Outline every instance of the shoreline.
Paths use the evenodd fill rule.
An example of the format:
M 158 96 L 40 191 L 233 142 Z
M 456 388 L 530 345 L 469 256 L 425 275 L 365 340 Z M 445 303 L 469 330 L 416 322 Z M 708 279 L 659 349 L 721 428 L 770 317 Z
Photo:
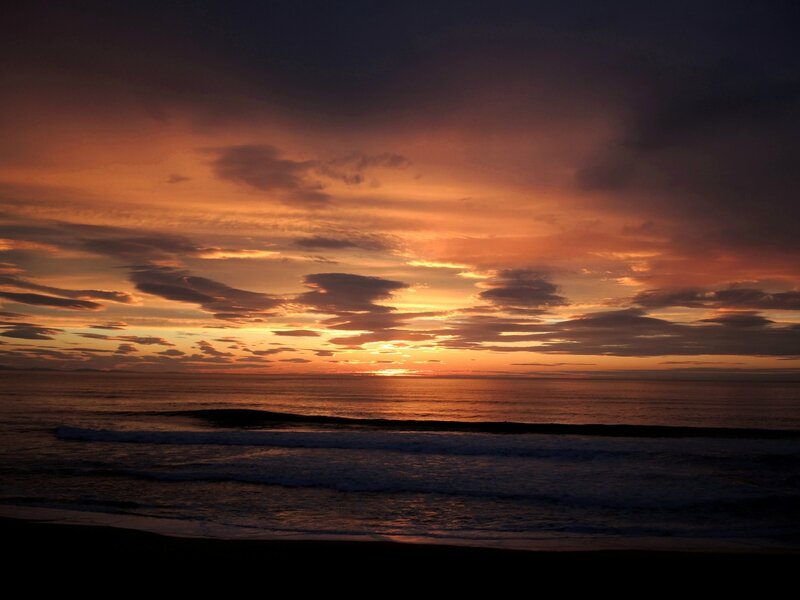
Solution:
M 459 555 L 484 558 L 513 557 L 519 562 L 525 556 L 551 557 L 554 561 L 591 560 L 613 561 L 623 557 L 654 561 L 677 559 L 690 562 L 708 560 L 697 557 L 715 557 L 716 561 L 736 560 L 740 557 L 791 557 L 800 562 L 800 544 L 765 539 L 685 539 L 642 537 L 638 539 L 608 539 L 564 536 L 531 538 L 525 543 L 518 539 L 498 540 L 491 544 L 455 538 L 414 537 L 393 537 L 321 533 L 317 535 L 271 532 L 240 526 L 215 524 L 139 515 L 11 505 L 0 505 L 0 530 L 5 540 L 18 536 L 17 544 L 25 546 L 28 533 L 40 538 L 49 545 L 71 542 L 93 549 L 101 539 L 104 545 L 144 546 L 156 557 L 171 548 L 181 549 L 180 555 L 195 554 L 209 558 L 222 549 L 235 554 L 270 554 L 280 549 L 321 555 L 330 550 L 368 557 L 374 554 L 421 556 L 428 554 Z
M 193 540 L 235 544 L 239 542 L 273 544 L 379 544 L 395 546 L 448 548 L 463 549 L 467 551 L 491 551 L 544 554 L 633 554 L 637 553 L 671 555 L 683 554 L 734 555 L 796 555 L 800 560 L 800 542 L 760 538 L 699 538 L 642 536 L 633 538 L 541 534 L 524 538 L 495 538 L 491 540 L 450 537 L 340 533 L 301 533 L 289 531 L 271 531 L 240 525 L 229 525 L 163 517 L 148 516 L 122 512 L 110 512 L 0 504 L 0 520 L 17 521 L 45 525 L 105 529 L 155 535 L 166 539 Z
M 299 567 L 311 576 L 310 585 L 324 584 L 325 580 L 313 581 L 314 574 L 340 574 L 344 570 L 368 568 L 370 574 L 389 574 L 396 579 L 407 568 L 410 579 L 422 575 L 442 580 L 456 568 L 461 571 L 462 583 L 475 579 L 530 575 L 555 580 L 570 572 L 607 578 L 632 569 L 639 575 L 712 578 L 743 574 L 780 579 L 794 576 L 800 557 L 798 551 L 721 552 L 646 550 L 611 550 L 545 551 L 380 541 L 286 540 L 191 538 L 102 525 L 79 525 L 0 517 L 0 534 L 8 551 L 7 567 L 22 568 L 34 564 L 44 569 L 71 572 L 75 570 L 100 569 L 121 572 L 152 572 L 181 573 L 190 567 L 199 576 L 217 578 L 230 574 L 261 577 L 265 568 L 282 575 Z

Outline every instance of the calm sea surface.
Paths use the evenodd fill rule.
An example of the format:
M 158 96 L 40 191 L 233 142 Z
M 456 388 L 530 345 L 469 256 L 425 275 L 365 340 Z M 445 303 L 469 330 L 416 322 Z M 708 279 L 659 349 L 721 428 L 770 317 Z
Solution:
M 800 547 L 800 383 L 376 378 L 284 378 L 248 376 L 6 372 L 0 375 L 0 513 L 78 515 L 83 522 L 113 523 L 177 533 L 231 537 L 345 537 L 523 547 L 641 547 L 656 543 L 685 548 Z M 585 435 L 578 429 L 555 434 L 452 430 L 446 423 L 517 422 L 667 426 L 669 431 L 638 427 L 623 436 Z M 221 408 L 288 413 L 264 417 L 250 411 L 234 421 L 220 420 Z M 346 417 L 354 421 L 305 420 L 291 415 Z M 445 421 L 433 428 L 391 421 Z M 690 430 L 697 428 L 723 428 L 723 436 Z

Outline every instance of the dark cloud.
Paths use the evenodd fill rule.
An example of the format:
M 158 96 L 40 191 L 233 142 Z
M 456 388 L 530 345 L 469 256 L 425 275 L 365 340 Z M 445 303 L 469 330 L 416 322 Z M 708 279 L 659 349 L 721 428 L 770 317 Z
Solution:
M 433 339 L 435 336 L 428 332 L 411 330 L 410 329 L 388 328 L 386 329 L 377 329 L 371 332 L 349 336 L 336 337 L 330 339 L 330 343 L 352 347 L 359 347 L 367 343 L 398 341 L 424 341 Z
M 0 336 L 22 339 L 37 340 L 50 340 L 57 334 L 62 333 L 62 329 L 50 328 L 28 323 L 0 322 L 0 329 L 3 329 Z
M 278 254 L 262 248 L 248 248 L 205 246 L 197 244 L 185 236 L 149 230 L 103 226 L 93 226 L 71 223 L 59 223 L 54 226 L 31 230 L 28 235 L 31 241 L 44 243 L 68 250 L 75 250 L 92 253 L 124 260 L 127 265 L 178 265 L 188 258 L 215 259 L 248 258 L 261 258 Z M 78 291 L 66 290 L 65 295 L 72 293 L 94 294 L 97 298 L 129 303 L 133 299 L 125 293 L 86 290 Z M 0 235 L 3 229 L 0 225 Z
M 496 276 L 484 283 L 490 288 L 479 293 L 480 298 L 504 309 L 541 310 L 567 304 L 567 299 L 557 294 L 558 287 L 546 279 L 544 275 L 536 271 L 525 269 L 512 269 L 499 271 Z
M 730 313 L 723 313 L 710 318 L 702 319 L 701 322 L 712 323 L 716 323 L 732 327 L 764 327 L 775 322 L 753 312 L 732 312 Z
M 199 248 L 185 237 L 166 234 L 140 235 L 131 235 L 127 232 L 117 236 L 108 235 L 108 231 L 105 237 L 83 237 L 79 241 L 84 249 L 91 252 L 123 259 L 135 263 L 170 260 L 178 256 L 189 256 L 198 252 Z
M 320 273 L 305 276 L 304 283 L 313 290 L 297 296 L 297 301 L 321 312 L 336 313 L 344 312 L 371 311 L 379 312 L 392 310 L 387 307 L 374 304 L 378 300 L 384 300 L 390 298 L 394 292 L 409 287 L 407 283 L 375 277 L 343 273 Z
M 214 314 L 217 318 L 229 320 L 245 319 L 264 314 L 282 304 L 282 300 L 266 294 L 237 289 L 207 278 L 192 275 L 189 271 L 165 267 L 148 266 L 133 268 L 130 273 L 130 278 L 138 290 L 170 300 L 200 305 L 203 310 Z
M 263 350 L 247 350 L 252 354 L 259 356 L 267 356 L 284 352 L 291 352 L 295 349 L 284 347 L 279 348 L 274 348 Z
M 281 331 L 273 331 L 272 333 L 277 336 L 296 337 L 316 337 L 320 335 L 318 332 L 309 330 L 283 330 Z
M 102 340 L 115 339 L 107 334 L 89 333 L 80 333 L 79 336 L 88 339 L 97 339 Z
M 266 367 L 272 366 L 268 363 L 274 362 L 269 359 L 265 359 L 258 356 L 243 356 L 236 359 L 236 364 L 243 363 L 251 363 Z
M 493 327 L 484 341 L 494 341 L 493 345 L 480 343 L 481 331 L 467 330 L 467 336 L 458 326 L 449 331 L 455 338 L 440 343 L 447 347 L 458 347 L 505 352 L 528 352 L 585 355 L 630 356 L 688 355 L 800 356 L 800 325 L 777 325 L 754 314 L 735 316 L 724 316 L 692 324 L 682 324 L 648 316 L 639 309 L 591 313 L 563 321 L 538 325 L 530 324 L 521 327 L 528 333 L 512 336 L 502 335 Z M 507 346 L 496 345 L 500 342 L 536 342 L 536 345 Z M 517 324 L 502 326 L 507 333 L 520 330 Z
M 303 364 L 312 362 L 311 360 L 302 358 L 291 358 L 289 359 L 280 359 L 280 362 Z
M 172 348 L 156 353 L 163 356 L 172 357 L 178 357 L 185 356 L 185 353 L 179 350 Z
M 121 303 L 129 303 L 133 302 L 133 297 L 129 294 L 123 292 L 96 290 L 74 290 L 38 284 L 20 277 L 10 276 L 0 276 L 0 286 L 7 286 L 19 289 L 24 289 L 62 297 L 86 300 L 106 300 Z
M 738 65 L 732 62 L 710 65 L 698 60 L 681 71 L 672 70 L 662 83 L 654 82 L 653 95 L 634 109 L 616 143 L 600 151 L 601 158 L 578 173 L 582 189 L 595 193 L 609 206 L 629 212 L 678 221 L 696 235 L 703 233 L 703 243 L 734 248 L 753 247 L 779 252 L 800 247 L 794 225 L 800 217 L 796 194 L 800 181 L 800 79 L 786 71 L 781 59 L 773 63 L 764 56 L 758 64 Z
M 391 310 L 378 310 L 372 312 L 342 313 L 334 317 L 324 320 L 322 324 L 329 329 L 344 331 L 369 331 L 358 335 L 332 338 L 330 342 L 336 344 L 353 347 L 357 347 L 367 343 L 387 341 L 421 341 L 433 339 L 436 334 L 426 331 L 412 330 L 404 327 L 414 319 L 436 316 L 442 316 L 440 312 L 424 312 L 402 313 Z
M 62 298 L 33 293 L 17 293 L 0 291 L 0 297 L 17 303 L 71 310 L 93 311 L 102 309 L 104 305 L 94 302 L 85 300 Z
M 360 249 L 372 251 L 379 251 L 388 249 L 392 246 L 384 236 L 372 235 L 366 235 L 354 233 L 347 233 L 337 237 L 320 235 L 297 239 L 294 244 L 301 248 L 308 249 L 337 250 L 344 249 Z
M 216 358 L 225 358 L 234 356 L 232 353 L 219 351 L 212 344 L 205 340 L 201 340 L 195 344 L 202 354 Z
M 331 160 L 326 164 L 335 165 L 344 165 L 349 166 L 360 172 L 373 168 L 386 168 L 391 169 L 406 168 L 411 165 L 411 161 L 406 157 L 396 153 L 386 152 L 375 154 L 367 154 L 355 152 L 343 157 Z
M 49 348 L 33 347 L 26 347 L 7 352 L 2 352 L 3 358 L 9 358 L 16 362 L 19 359 L 32 359 L 30 364 L 21 366 L 41 366 L 40 360 L 46 361 L 51 364 L 57 361 L 60 363 L 64 361 L 73 361 L 75 360 L 84 361 L 86 357 L 86 353 L 54 350 Z
M 20 2 L 4 22 L 0 43 L 2 66 L 10 72 L 37 73 L 34 83 L 59 89 L 53 102 L 66 100 L 101 111 L 110 103 L 132 102 L 153 119 L 163 121 L 176 111 L 198 116 L 201 123 L 236 120 L 251 121 L 267 110 L 299 123 L 334 123 L 349 130 L 384 120 L 402 127 L 465 113 L 477 129 L 488 120 L 499 120 L 509 128 L 520 121 L 520 112 L 547 112 L 555 86 L 563 105 L 615 102 L 610 112 L 618 113 L 629 104 L 653 104 L 652 96 L 687 87 L 700 69 L 718 65 L 731 73 L 792 73 L 797 15 L 790 2 L 727 4 L 722 12 L 717 1 L 675 2 L 665 5 L 627 1 L 558 3 L 505 1 L 500 8 L 478 0 L 464 0 L 455 12 L 448 2 L 335 5 L 326 2 L 290 3 L 246 3 L 233 12 L 223 3 L 198 2 L 155 7 L 149 3 L 128 6 L 91 3 L 79 11 L 51 2 L 47 10 Z M 722 83 L 707 76 L 707 87 L 716 92 Z M 35 87 L 19 74 L 19 84 Z
M 657 14 L 641 15 L 641 11 L 586 6 L 587 14 L 580 19 L 574 7 L 560 10 L 540 3 L 504 2 L 502 10 L 492 10 L 484 2 L 461 2 L 457 13 L 447 3 L 376 4 L 341 7 L 315 1 L 297 7 L 278 3 L 244 5 L 233 14 L 220 2 L 157 7 L 147 4 L 133 8 L 96 5 L 79 12 L 52 2 L 44 19 L 41 8 L 15 7 L 0 38 L 4 55 L 12 55 L 3 66 L 52 71 L 72 82 L 85 81 L 89 91 L 104 98 L 133 94 L 155 118 L 164 119 L 167 109 L 177 106 L 201 110 L 207 118 L 216 113 L 252 116 L 253 105 L 281 106 L 317 118 L 317 112 L 329 118 L 336 115 L 350 127 L 359 115 L 373 118 L 398 104 L 408 103 L 415 93 L 430 101 L 466 91 L 460 87 L 447 94 L 448 87 L 458 81 L 456 75 L 470 74 L 468 59 L 483 58 L 483 62 L 472 66 L 499 68 L 504 55 L 518 55 L 517 61 L 532 62 L 537 56 L 533 51 L 550 41 L 570 42 L 565 50 L 591 46 L 614 34 L 676 15 Z M 433 74 L 425 65 L 441 54 L 455 58 Z M 440 100 L 432 108 L 420 100 L 414 106 L 422 112 L 442 107 Z M 630 39 L 627 45 L 615 45 L 633 53 L 642 49 Z M 392 84 L 398 73 L 409 73 L 404 86 Z M 235 67 L 239 82 L 226 74 Z M 15 35 L 15 44 L 2 39 Z M 125 72 L 124 82 L 113 76 Z
M 20 243 L 46 248 L 53 253 L 61 250 L 87 252 L 123 260 L 128 267 L 137 268 L 181 265 L 187 258 L 216 259 L 241 259 L 275 257 L 280 253 L 262 248 L 248 248 L 200 245 L 185 236 L 150 230 L 61 222 L 51 223 L 46 227 L 18 224 L 6 225 L 0 224 L 0 235 L 25 236 Z M 124 292 L 114 292 L 99 290 L 72 290 L 41 285 L 18 277 L 0 275 L 0 284 L 73 298 L 109 300 L 115 302 L 132 303 L 134 297 Z
M 328 330 L 376 330 L 390 328 L 395 328 L 404 325 L 409 319 L 420 316 L 429 316 L 435 313 L 402 313 L 392 310 L 388 311 L 384 310 L 380 310 L 372 312 L 354 312 L 350 313 L 344 312 L 339 315 L 323 320 L 322 323 Z
M 339 264 L 338 261 L 333 260 L 321 255 L 307 255 L 303 257 L 316 263 L 330 264 L 331 265 Z
M 329 350 L 317 350 L 313 352 L 316 356 L 325 357 L 329 357 L 334 355 L 334 352 Z
M 18 266 L 12 263 L 4 262 L 0 262 L 0 274 L 5 275 L 12 275 L 21 273 L 22 271 Z
M 125 355 L 135 353 L 139 351 L 135 346 L 131 344 L 126 344 L 124 343 L 119 345 L 115 353 Z
M 55 367 L 61 369 L 87 368 L 120 370 L 131 369 L 153 371 L 191 369 L 197 367 L 208 369 L 218 367 L 228 370 L 236 364 L 231 357 L 199 353 L 188 356 L 179 350 L 171 349 L 155 354 L 142 354 L 124 349 L 122 353 L 110 349 L 78 348 L 72 347 L 56 350 L 51 347 L 45 347 L 34 345 L 27 345 L 11 350 L 0 350 L 0 359 L 17 368 Z
M 174 262 L 186 257 L 201 256 L 209 249 L 200 247 L 184 236 L 145 229 L 128 228 L 59 221 L 25 220 L 10 220 L 0 225 L 0 237 L 7 237 L 46 248 L 70 251 L 87 252 L 120 259 L 129 264 L 138 264 Z M 22 193 L 33 198 L 53 191 L 46 187 L 43 191 L 35 187 L 31 189 L 23 189 Z M 65 202 L 76 203 L 79 201 L 69 196 L 65 198 L 58 196 L 52 202 L 62 206 Z M 0 192 L 4 187 L 0 183 Z
M 176 184 L 191 180 L 191 178 L 178 174 L 171 174 L 167 179 L 167 183 L 172 184 Z
M 323 205 L 329 201 L 329 196 L 322 192 L 323 185 L 309 176 L 309 172 L 317 165 L 312 161 L 298 161 L 282 158 L 278 149 L 269 145 L 242 145 L 222 148 L 217 148 L 212 150 L 216 155 L 211 164 L 215 174 L 218 178 L 243 184 L 260 191 L 278 194 L 276 198 L 288 204 L 312 207 Z
M 448 337 L 439 344 L 451 348 L 477 348 L 484 342 L 532 341 L 541 330 L 539 319 L 504 317 L 489 315 L 472 315 L 470 316 L 453 318 L 447 321 L 448 328 L 435 331 L 436 334 Z
M 512 366 L 526 366 L 549 367 L 578 366 L 592 366 L 597 365 L 597 363 L 575 362 L 555 362 L 551 363 L 539 362 L 525 362 L 523 363 L 511 363 Z
M 145 345 L 154 345 L 173 346 L 175 345 L 162 337 L 148 336 L 123 335 L 121 336 L 116 336 L 110 339 L 120 340 Z
M 375 154 L 367 154 L 355 152 L 345 156 L 318 163 L 316 170 L 321 175 L 344 182 L 349 185 L 358 185 L 364 182 L 367 172 L 374 169 L 403 169 L 411 165 L 411 160 L 399 154 L 387 152 Z
M 690 360 L 673 360 L 669 361 L 662 361 L 657 364 L 666 365 L 740 365 L 745 364 L 744 362 L 732 361 L 712 361 Z
M 123 330 L 127 327 L 127 323 L 123 322 L 105 322 L 107 323 L 96 325 L 92 325 L 89 327 L 93 329 L 110 330 Z
M 695 308 L 720 308 L 767 310 L 800 310 L 800 292 L 796 291 L 780 292 L 767 292 L 758 289 L 735 287 L 723 290 L 682 289 L 676 290 L 663 289 L 647 290 L 636 295 L 633 299 L 633 303 L 646 308 L 654 308 L 676 306 Z
M 361 247 L 356 243 L 347 239 L 341 239 L 318 236 L 314 236 L 312 237 L 295 240 L 295 244 L 300 247 L 310 249 L 344 249 Z
M 0 311 L 0 317 L 5 318 L 23 318 L 27 316 L 23 314 L 19 313 Z
M 66 352 L 75 353 L 83 353 L 92 354 L 99 353 L 101 354 L 114 352 L 113 350 L 107 349 L 87 347 L 69 347 L 64 349 Z
M 324 273 L 305 276 L 304 282 L 313 290 L 297 296 L 296 301 L 309 307 L 318 312 L 329 313 L 336 315 L 321 322 L 329 329 L 368 332 L 350 336 L 344 336 L 331 339 L 331 343 L 352 347 L 357 347 L 367 343 L 396 340 L 418 341 L 431 339 L 435 336 L 431 333 L 400 328 L 410 320 L 421 317 L 432 316 L 439 313 L 397 313 L 393 307 L 376 304 L 376 301 L 389 299 L 395 291 L 407 288 L 408 284 L 402 282 L 375 277 L 341 273 Z
M 252 144 L 209 149 L 216 157 L 210 162 L 214 173 L 218 178 L 239 183 L 259 191 L 274 194 L 277 199 L 289 205 L 312 207 L 324 205 L 332 199 L 324 191 L 325 185 L 319 178 L 335 180 L 351 185 L 363 184 L 367 172 L 374 169 L 394 169 L 407 167 L 411 162 L 400 154 L 391 153 L 367 154 L 355 153 L 329 160 L 312 160 L 298 161 L 285 158 L 277 147 L 264 144 Z
M 175 345 L 162 337 L 150 336 L 122 335 L 113 335 L 93 333 L 79 333 L 78 336 L 88 339 L 108 340 L 128 342 L 136 344 L 147 345 L 154 345 L 173 346 Z

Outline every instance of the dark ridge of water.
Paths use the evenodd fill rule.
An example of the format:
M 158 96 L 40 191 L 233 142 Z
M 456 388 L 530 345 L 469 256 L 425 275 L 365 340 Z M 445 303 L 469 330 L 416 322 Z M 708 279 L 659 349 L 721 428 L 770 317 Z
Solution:
M 98 473 L 86 472 L 81 475 L 98 478 L 111 476 L 118 478 L 157 482 L 169 485 L 193 483 L 235 483 L 266 487 L 327 489 L 341 492 L 391 495 L 404 494 L 429 494 L 444 497 L 504 500 L 524 503 L 530 506 L 556 506 L 566 509 L 633 511 L 640 513 L 685 514 L 746 517 L 773 513 L 771 518 L 795 524 L 800 517 L 800 494 L 787 495 L 767 494 L 750 498 L 695 500 L 690 498 L 666 503 L 658 498 L 639 499 L 586 497 L 569 493 L 565 494 L 525 491 L 510 491 L 506 489 L 484 489 L 469 487 L 442 485 L 409 480 L 350 480 L 320 479 L 299 475 L 282 475 L 254 472 L 231 472 L 204 469 L 177 471 L 121 469 Z M 123 501 L 80 498 L 54 501 L 63 504 L 89 505 L 96 508 L 103 506 L 113 509 L 127 509 L 146 508 L 149 504 Z M 0 504 L 40 504 L 48 500 L 41 498 L 13 498 L 1 500 Z M 66 477 L 78 473 L 65 471 L 61 475 Z M 795 537 L 800 533 L 792 532 Z
M 89 429 L 60 426 L 55 429 L 55 436 L 62 441 L 94 442 L 118 444 L 142 444 L 164 446 L 240 446 L 293 449 L 326 450 L 380 451 L 424 455 L 479 457 L 522 457 L 541 460 L 566 460 L 577 462 L 605 460 L 614 461 L 637 459 L 657 460 L 663 456 L 664 448 L 619 448 L 613 441 L 587 448 L 576 447 L 568 443 L 560 447 L 544 442 L 542 436 L 478 434 L 465 435 L 440 432 L 386 432 L 379 430 L 326 429 L 311 431 L 289 429 L 273 430 L 249 429 L 202 431 L 121 430 Z M 748 455 L 747 459 L 765 469 L 791 469 L 800 466 L 800 446 L 795 451 Z M 696 447 L 693 451 L 672 451 L 669 456 L 686 464 L 695 463 L 722 465 L 742 459 L 735 456 L 719 456 L 711 449 L 705 452 Z M 110 463 L 91 462 L 80 465 L 82 469 L 101 470 L 108 468 Z M 0 466 L 0 475 L 7 472 L 19 473 L 28 467 Z M 551 436 L 550 441 L 560 441 L 558 436 Z M 609 440 L 614 438 L 595 438 Z
M 114 512 L 114 508 L 120 511 L 140 509 L 149 507 L 149 505 L 132 501 L 82 497 L 68 499 L 62 498 L 57 501 L 57 504 L 65 506 L 77 505 L 83 509 L 90 508 Z M 38 506 L 55 503 L 44 498 L 32 496 L 25 496 L 15 497 L 11 496 L 2 499 L 0 505 L 19 505 Z
M 572 424 L 550 423 L 526 423 L 506 421 L 459 421 L 356 418 L 316 415 L 307 415 L 250 409 L 201 409 L 158 413 L 163 415 L 190 417 L 202 419 L 216 426 L 227 427 L 246 427 L 300 425 L 315 425 L 392 430 L 511 434 L 532 434 L 577 435 L 615 437 L 674 438 L 688 438 L 692 437 L 738 439 L 800 439 L 800 430 L 777 430 L 753 428 L 671 426 L 619 424 Z

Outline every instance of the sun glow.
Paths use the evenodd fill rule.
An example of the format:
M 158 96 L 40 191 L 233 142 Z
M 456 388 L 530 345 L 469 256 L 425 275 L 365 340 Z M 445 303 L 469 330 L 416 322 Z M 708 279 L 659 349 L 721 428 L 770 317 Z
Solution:
M 403 368 L 387 368 L 370 372 L 371 374 L 384 377 L 401 376 L 415 375 L 418 373 L 416 370 Z

